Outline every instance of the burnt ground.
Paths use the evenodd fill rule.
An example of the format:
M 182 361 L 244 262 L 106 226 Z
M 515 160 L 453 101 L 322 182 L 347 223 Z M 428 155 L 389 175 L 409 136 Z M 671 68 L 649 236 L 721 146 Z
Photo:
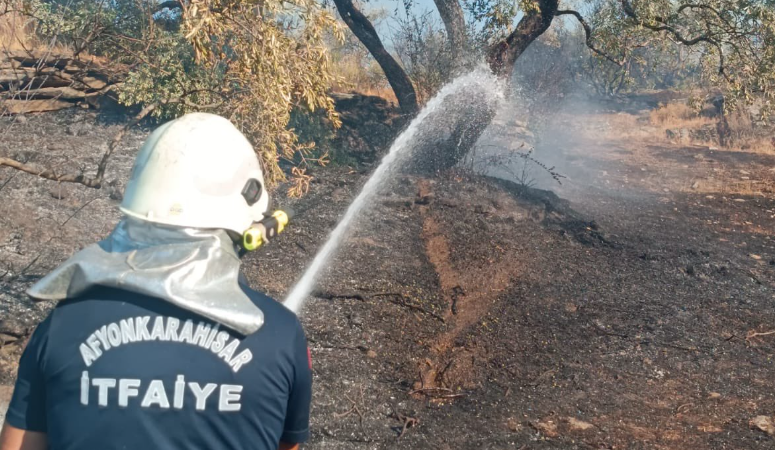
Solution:
M 775 332 L 775 290 L 775 207 L 773 155 L 667 144 L 611 132 L 611 119 L 598 116 L 579 127 L 569 125 L 539 148 L 568 178 L 551 193 L 521 188 L 511 183 L 453 172 L 432 180 L 401 174 L 362 220 L 322 278 L 302 314 L 312 350 L 315 379 L 311 448 L 656 449 L 725 449 L 774 448 L 775 439 L 749 423 L 755 416 L 775 416 Z M 117 190 L 62 186 L 0 168 L 0 236 L 2 336 L 11 341 L 38 322 L 51 305 L 29 303 L 22 290 L 76 250 L 106 234 L 117 219 Z M 287 293 L 355 195 L 371 167 L 319 169 L 309 195 L 300 200 L 277 199 L 300 212 L 292 227 L 272 245 L 246 259 L 245 272 L 253 285 L 279 298 Z M 0 151 L 65 164 L 92 164 L 118 124 L 96 124 L 87 112 L 36 116 L 5 130 Z M 120 149 L 108 177 L 119 188 L 144 132 L 138 129 Z M 23 338 L 0 347 L 0 383 L 10 385 Z M 84 123 L 82 132 L 68 132 L 73 123 Z

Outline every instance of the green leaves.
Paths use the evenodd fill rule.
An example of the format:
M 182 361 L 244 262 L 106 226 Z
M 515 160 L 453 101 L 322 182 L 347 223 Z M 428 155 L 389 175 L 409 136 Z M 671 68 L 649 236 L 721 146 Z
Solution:
M 14 11 L 23 11 L 35 20 L 39 34 L 47 40 L 111 61 L 125 76 L 117 95 L 124 105 L 160 104 L 152 114 L 165 120 L 191 111 L 204 110 L 220 114 L 232 120 L 252 142 L 263 162 L 267 181 L 271 184 L 286 179 L 279 161 L 286 160 L 303 166 L 314 159 L 294 157 L 308 151 L 314 144 L 301 142 L 289 124 L 291 110 L 312 112 L 324 111 L 329 123 L 336 127 L 341 123 L 326 90 L 333 84 L 334 77 L 325 38 L 343 39 L 343 33 L 333 16 L 315 0 L 186 0 L 160 11 L 158 0 L 109 1 L 91 0 L 0 0 Z M 295 173 L 309 182 L 302 166 Z
M 338 127 L 339 120 L 327 91 L 334 78 L 324 39 L 326 35 L 332 34 L 341 39 L 343 35 L 335 19 L 314 0 L 278 1 L 200 0 L 184 9 L 182 27 L 184 35 L 190 42 L 198 61 L 206 68 L 223 67 L 223 95 L 227 100 L 221 110 L 249 136 L 264 162 L 267 179 L 271 184 L 285 179 L 279 165 L 280 160 L 292 161 L 295 154 L 307 148 L 300 144 L 294 131 L 288 128 L 291 110 L 297 107 L 311 112 L 321 109 L 326 112 L 331 123 Z

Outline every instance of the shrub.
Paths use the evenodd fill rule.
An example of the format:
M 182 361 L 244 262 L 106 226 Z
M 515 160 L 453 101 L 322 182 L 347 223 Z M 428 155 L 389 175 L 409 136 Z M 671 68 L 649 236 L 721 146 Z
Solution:
M 296 188 L 304 188 L 306 165 L 316 159 L 308 157 L 311 144 L 300 142 L 290 123 L 292 111 L 324 112 L 330 125 L 338 126 L 339 120 L 327 90 L 336 77 L 326 44 L 326 37 L 342 40 L 342 32 L 334 17 L 315 0 L 266 0 L 259 4 L 251 0 L 206 0 L 175 3 L 172 9 L 161 9 L 157 0 L 139 0 L 128 2 L 95 2 L 91 0 L 0 0 L 0 12 L 11 13 L 33 20 L 36 34 L 42 41 L 60 43 L 78 54 L 86 52 L 123 64 L 130 69 L 119 89 L 119 100 L 126 105 L 159 105 L 153 112 L 157 117 L 170 118 L 192 111 L 205 110 L 223 115 L 235 123 L 252 142 L 263 163 L 266 181 L 272 186 L 287 176 L 280 166 L 281 160 L 295 163 Z

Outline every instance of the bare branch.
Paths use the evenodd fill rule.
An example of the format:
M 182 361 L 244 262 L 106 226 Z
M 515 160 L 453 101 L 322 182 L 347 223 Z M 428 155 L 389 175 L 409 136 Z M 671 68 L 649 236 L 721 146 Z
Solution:
M 68 182 L 79 183 L 89 187 L 96 187 L 93 180 L 81 174 L 67 174 L 59 175 L 54 171 L 50 169 L 43 169 L 8 158 L 0 157 L 0 166 L 7 166 L 43 178 L 60 182 Z
M 595 47 L 592 41 L 592 29 L 579 12 L 572 10 L 558 10 L 556 14 L 557 16 L 564 15 L 574 15 L 583 28 L 585 33 L 586 38 L 585 42 L 587 47 L 595 53 L 620 67 L 624 65 L 625 59 L 617 60 L 607 53 Z
M 53 169 L 43 169 L 8 158 L 0 157 L 0 166 L 7 166 L 42 178 L 59 182 L 67 182 L 81 184 L 87 187 L 98 189 L 101 187 L 105 172 L 110 158 L 128 130 L 138 123 L 161 104 L 157 102 L 149 105 L 144 108 L 116 134 L 103 155 L 98 165 L 95 177 L 88 177 L 83 174 L 57 174 Z M 175 98 L 175 103 L 179 100 Z
M 169 0 L 161 3 L 156 6 L 152 12 L 154 14 L 159 12 L 165 9 L 171 9 L 169 10 L 180 8 L 183 6 L 181 2 L 176 0 Z
M 94 177 L 88 177 L 83 174 L 57 174 L 53 169 L 43 169 L 8 158 L 0 157 L 0 166 L 6 166 L 47 179 L 59 182 L 68 182 L 81 184 L 85 186 L 97 189 L 101 187 L 108 164 L 111 157 L 127 132 L 160 106 L 180 103 L 199 110 L 212 108 L 220 106 L 223 102 L 218 102 L 202 105 L 191 102 L 187 97 L 191 95 L 210 90 L 195 90 L 186 93 L 182 96 L 162 101 L 158 101 L 147 105 L 127 123 L 122 128 L 111 141 L 106 151 L 101 158 Z
M 656 32 L 660 32 L 664 31 L 670 33 L 675 40 L 687 46 L 692 46 L 703 42 L 715 47 L 719 53 L 719 69 L 718 73 L 723 76 L 729 81 L 729 78 L 725 71 L 726 65 L 725 57 L 721 43 L 709 34 L 703 34 L 690 39 L 682 35 L 680 31 L 667 23 L 667 19 L 660 17 L 655 17 L 653 20 L 659 24 L 648 22 L 640 18 L 629 0 L 621 0 L 621 2 L 625 15 L 638 22 L 639 25 L 645 28 Z M 692 6 L 690 5 L 684 5 L 686 8 L 682 6 L 680 11 Z
M 508 76 L 513 69 L 514 63 L 530 44 L 547 30 L 549 29 L 558 9 L 559 0 L 537 0 L 538 9 L 526 11 L 513 31 L 504 39 L 490 46 L 486 52 L 486 59 L 493 72 L 502 76 Z
M 682 4 L 677 11 L 678 15 L 687 9 L 703 9 L 711 12 L 718 17 L 718 19 L 725 23 L 730 30 L 734 30 L 735 28 L 717 9 L 709 5 L 701 4 Z
M 132 127 L 136 125 L 144 118 L 159 106 L 158 102 L 146 106 L 116 134 L 107 149 L 100 161 L 95 179 L 99 188 L 104 177 L 108 162 L 114 151 L 119 145 L 127 131 Z

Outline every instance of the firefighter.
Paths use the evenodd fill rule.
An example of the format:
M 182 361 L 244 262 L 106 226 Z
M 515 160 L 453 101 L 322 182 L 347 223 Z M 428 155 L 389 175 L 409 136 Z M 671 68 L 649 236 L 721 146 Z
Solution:
M 269 200 L 258 160 L 249 142 L 228 120 L 211 114 L 193 113 L 164 124 L 152 133 L 138 154 L 120 209 L 124 216 L 108 238 L 81 251 L 29 289 L 32 298 L 60 301 L 32 336 L 21 359 L 15 389 L 0 438 L 0 450 L 37 449 L 294 449 L 307 439 L 311 393 L 311 362 L 304 332 L 296 316 L 279 303 L 247 287 L 239 276 L 241 246 L 253 247 L 287 222 L 286 215 L 268 214 Z

